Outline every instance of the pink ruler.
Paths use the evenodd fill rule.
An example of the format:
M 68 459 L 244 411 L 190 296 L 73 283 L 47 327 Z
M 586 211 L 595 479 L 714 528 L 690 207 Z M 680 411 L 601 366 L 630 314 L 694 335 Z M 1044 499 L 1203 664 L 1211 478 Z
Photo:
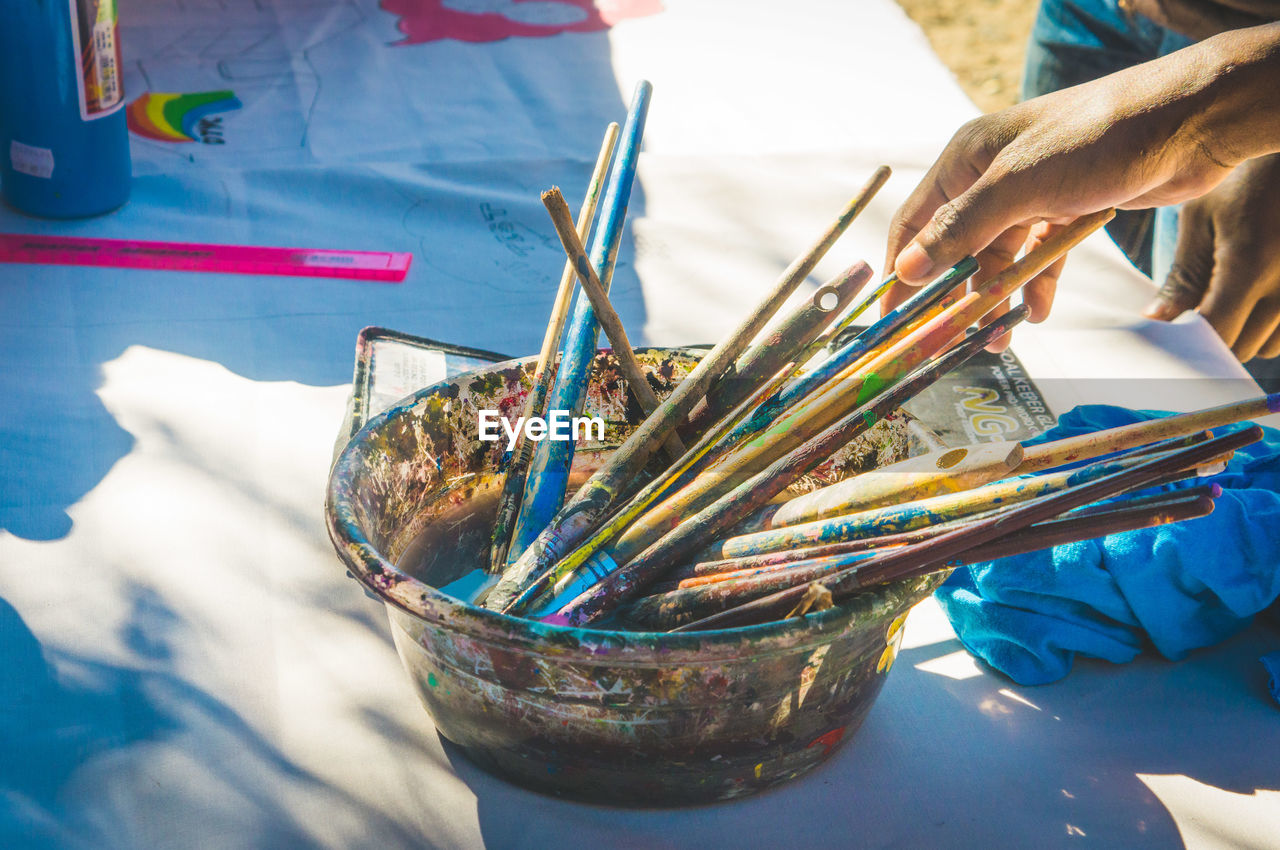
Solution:
M 0 234 L 0 262 L 176 270 L 226 273 L 332 277 L 397 282 L 404 281 L 412 258 L 412 253 L 328 250 L 146 241 L 9 234 Z

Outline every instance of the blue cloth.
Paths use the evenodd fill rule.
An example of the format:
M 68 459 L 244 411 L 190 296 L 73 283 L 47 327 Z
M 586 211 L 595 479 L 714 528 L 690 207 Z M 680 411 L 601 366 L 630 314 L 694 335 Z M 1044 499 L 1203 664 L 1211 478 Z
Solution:
M 1265 428 L 1264 440 L 1239 451 L 1222 474 L 1168 485 L 1168 491 L 1214 481 L 1224 489 L 1210 517 L 1083 541 L 958 569 L 936 595 L 966 649 L 1023 685 L 1048 683 L 1068 674 L 1076 653 L 1123 664 L 1150 647 L 1172 660 L 1233 635 L 1280 596 L 1280 431 Z M 1074 409 L 1036 442 L 1108 428 L 1160 415 L 1092 404 Z
M 1265 655 L 1259 659 L 1269 676 L 1268 688 L 1271 694 L 1278 704 L 1280 704 L 1280 652 Z

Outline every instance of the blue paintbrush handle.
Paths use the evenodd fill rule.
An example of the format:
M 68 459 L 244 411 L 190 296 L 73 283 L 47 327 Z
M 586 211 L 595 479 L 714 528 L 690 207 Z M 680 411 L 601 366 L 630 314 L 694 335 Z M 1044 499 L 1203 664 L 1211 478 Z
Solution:
M 606 289 L 610 284 L 624 227 L 652 90 L 651 84 L 643 79 L 637 85 L 621 135 L 620 148 L 603 199 L 601 216 L 589 253 L 591 264 Z M 563 505 L 575 449 L 574 441 L 543 440 L 538 443 L 529 470 L 525 496 L 516 522 L 508 555 L 508 563 L 514 562 L 547 525 Z M 581 413 L 591 365 L 596 353 L 599 326 L 590 302 L 579 286 L 571 315 L 562 340 L 557 376 L 547 410 L 566 410 L 576 417 Z

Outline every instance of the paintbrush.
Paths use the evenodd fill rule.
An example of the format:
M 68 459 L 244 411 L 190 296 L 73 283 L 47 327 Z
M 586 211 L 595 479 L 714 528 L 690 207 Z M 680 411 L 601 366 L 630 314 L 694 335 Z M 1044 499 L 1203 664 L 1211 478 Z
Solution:
M 697 585 L 728 573 L 765 569 L 794 562 L 887 548 L 920 542 L 974 521 L 1011 509 L 1021 502 L 1012 502 L 990 510 L 903 532 L 864 537 L 830 543 L 711 561 L 700 561 L 674 568 L 666 575 L 671 588 Z M 1162 503 L 1172 495 L 1162 491 L 1148 496 L 1134 496 L 1125 498 L 1122 504 L 1133 507 Z M 1213 484 L 1173 492 L 1179 494 L 1204 490 L 1217 497 L 1221 489 L 1219 485 Z M 1082 515 L 1120 503 L 1108 503 L 1104 506 L 1077 509 L 1065 516 Z M 1186 470 L 1171 474 L 1170 480 L 1159 480 L 1159 485 L 1190 477 Z M 1158 485 L 1155 481 L 1148 488 Z
M 1029 314 L 1025 307 L 1015 308 L 876 397 L 721 497 L 706 509 L 676 525 L 674 529 L 633 558 L 602 558 L 595 562 L 597 571 L 590 571 L 591 563 L 584 566 L 583 582 L 598 580 L 557 610 L 551 620 L 575 625 L 594 621 L 659 577 L 663 570 L 766 503 L 797 479 L 825 461 L 833 452 L 895 411 L 901 404 L 1013 328 Z M 613 551 L 624 552 L 625 533 Z M 565 587 L 566 595 L 575 588 Z
M 1253 426 L 1162 456 L 1156 456 L 1136 466 L 1070 489 L 1038 498 L 985 521 L 972 523 L 921 543 L 900 548 L 861 562 L 855 567 L 837 573 L 821 583 L 835 601 L 843 600 L 861 588 L 913 571 L 917 574 L 940 567 L 959 554 L 978 545 L 999 539 L 1033 524 L 1085 505 L 1145 486 L 1174 470 L 1189 468 L 1260 440 L 1262 436 L 1261 428 Z M 786 589 L 681 627 L 677 631 L 723 628 L 768 621 L 792 613 L 803 615 L 808 610 L 804 602 L 810 591 L 806 585 Z
M 916 367 L 963 336 L 966 327 L 982 318 L 1022 285 L 1055 261 L 1058 257 L 1108 221 L 1114 212 L 1108 212 L 1082 217 L 1024 255 L 976 291 L 968 293 L 916 331 L 903 338 L 891 338 L 882 352 L 879 348 L 858 362 L 864 365 L 829 384 L 772 420 L 765 430 L 738 445 L 713 466 L 639 518 L 618 540 L 614 548 L 622 550 L 624 559 L 672 531 L 685 517 L 692 517 L 771 462 L 798 447 L 857 406 L 870 401 Z
M 490 555 L 489 572 L 500 572 L 506 563 L 514 523 L 525 491 L 526 475 L 533 454 L 532 443 L 526 436 L 524 429 L 519 429 L 505 476 L 496 516 Z M 525 420 L 545 415 L 547 398 L 555 372 L 555 356 L 571 303 L 575 273 L 571 262 L 566 260 L 524 408 Z M 608 126 L 590 178 L 577 221 L 577 234 L 584 240 L 589 233 L 602 186 L 619 132 L 619 125 L 612 121 Z
M 660 407 L 657 414 L 646 419 L 585 484 L 507 571 L 485 600 L 486 607 L 501 611 L 534 579 L 587 536 L 620 497 L 634 487 L 640 473 L 671 432 L 682 423 L 706 393 L 712 382 L 731 366 L 869 202 L 889 176 L 889 169 L 882 166 L 814 245 L 785 271 L 773 290 L 736 330 L 705 355 Z
M 1109 210 L 1077 219 L 972 292 L 967 293 L 914 332 L 888 340 L 886 345 L 870 352 L 831 381 L 774 420 L 755 437 L 740 444 L 717 465 L 720 480 L 739 481 L 751 470 L 791 449 L 853 408 L 868 400 L 962 336 L 968 327 L 983 318 L 1023 285 L 1115 215 Z M 683 503 L 698 503 L 704 488 L 716 489 L 719 480 L 709 478 L 699 487 L 697 480 L 683 491 Z
M 949 494 L 786 526 L 772 527 L 744 533 L 713 542 L 696 555 L 697 560 L 719 560 L 908 531 L 946 521 L 968 517 L 1010 504 L 1025 502 L 1050 493 L 1059 492 L 1140 464 L 1148 458 L 1140 456 L 1135 458 L 1123 457 L 1101 461 L 1079 468 L 1003 480 L 967 491 Z M 753 520 L 746 528 L 759 528 Z M 1166 451 L 1161 457 L 1174 454 Z
M 868 278 L 862 271 L 862 264 L 855 264 L 819 289 L 811 298 L 807 298 L 774 328 L 766 331 L 711 387 L 703 400 L 699 402 L 680 431 L 688 435 L 698 435 L 728 414 L 747 397 L 755 393 L 760 386 L 794 361 L 799 361 L 809 346 L 852 300 Z
M 1062 517 L 1039 522 L 999 539 L 972 547 L 942 564 L 926 570 L 947 569 L 1159 525 L 1202 517 L 1211 513 L 1220 488 L 1207 486 L 1164 495 L 1158 500 L 1127 501 L 1099 506 L 1089 514 L 1068 513 Z M 639 599 L 621 616 L 629 625 L 658 630 L 671 629 L 779 590 L 822 579 L 866 561 L 884 551 L 879 549 L 855 554 L 813 559 L 761 569 L 740 571 L 709 577 L 700 584 L 682 583 L 679 588 Z M 881 582 L 921 575 L 914 566 L 900 573 L 882 574 Z
M 785 411 L 826 384 L 869 353 L 904 331 L 914 321 L 930 315 L 978 270 L 978 262 L 967 256 L 937 280 L 919 290 L 915 295 L 882 317 L 809 371 L 795 379 L 766 400 L 745 420 L 738 425 L 706 456 L 701 466 L 707 466 L 729 452 L 735 445 L 765 429 Z M 896 276 L 890 275 L 877 291 L 896 281 Z
M 1018 442 L 1002 441 L 962 446 L 911 458 L 869 471 L 764 508 L 742 531 L 785 526 L 877 507 L 900 504 L 931 496 L 964 491 L 1008 477 L 1022 460 L 1023 446 Z
M 591 258 L 593 267 L 605 287 L 610 283 L 624 226 L 653 86 L 642 80 L 636 87 L 621 134 L 618 150 L 602 203 L 600 221 L 592 242 Z M 541 440 L 536 446 L 526 479 L 526 487 L 512 531 L 508 560 L 519 555 L 544 528 L 563 503 L 575 448 L 574 440 Z M 589 299 L 581 293 L 575 300 L 568 325 L 564 330 L 556 378 L 547 409 L 578 415 L 581 411 L 599 330 Z
M 830 326 L 804 350 L 798 359 L 802 365 L 817 356 L 821 350 L 825 348 L 852 326 L 854 322 L 873 306 L 894 286 L 900 282 L 895 274 L 890 274 L 871 290 L 863 294 L 862 298 L 840 318 Z
M 731 413 L 712 426 L 677 464 L 671 466 L 646 485 L 622 507 L 608 515 L 606 521 L 596 528 L 590 538 L 535 578 L 502 611 L 508 614 L 519 614 L 535 599 L 578 569 L 599 551 L 612 542 L 639 516 L 651 505 L 692 478 L 702 458 L 727 434 L 765 399 L 770 397 L 787 381 L 800 362 L 794 360 L 743 402 Z
M 591 267 L 590 261 L 574 227 L 569 208 L 557 186 L 541 194 L 542 201 L 549 213 L 565 251 L 591 304 L 597 320 L 604 330 L 630 390 L 646 416 L 653 414 L 659 405 L 659 401 L 635 355 L 620 318 L 615 311 L 601 282 Z M 664 445 L 674 463 L 685 453 L 685 447 L 676 434 L 671 432 Z
M 797 561 L 829 560 L 833 555 L 847 555 L 859 552 L 866 557 L 893 547 L 919 542 L 955 528 L 962 524 L 975 522 L 991 513 L 918 530 L 916 540 L 901 540 L 913 534 L 909 533 L 872 538 L 824 547 L 811 547 L 807 550 L 791 550 L 788 555 L 803 551 L 810 553 L 802 557 L 791 557 L 786 561 L 761 566 L 753 563 L 758 556 L 713 562 L 716 571 L 664 583 L 671 589 L 699 586 L 750 574 L 761 574 L 789 568 Z M 1077 519 L 1106 514 L 1121 507 L 1133 511 L 1159 508 L 1192 495 L 1209 495 L 1215 498 L 1221 494 L 1221 485 L 1208 484 L 1172 491 L 1162 491 L 1146 496 L 1129 497 L 1073 510 L 1058 519 Z M 1020 535 L 1035 534 L 1041 523 L 1007 538 L 984 545 L 984 551 L 988 548 L 994 551 L 1006 541 L 1018 539 Z M 859 548 L 853 548 L 850 544 L 864 544 Z M 1000 509 L 1004 511 L 1013 509 L 1011 505 Z M 1190 477 L 1183 470 L 1182 477 Z
M 1191 435 L 1198 432 L 1280 412 L 1280 392 L 1182 414 L 1175 414 L 1066 438 L 1061 440 L 1024 447 L 1024 458 L 1017 471 L 1020 474 L 1067 464 L 1162 440 Z

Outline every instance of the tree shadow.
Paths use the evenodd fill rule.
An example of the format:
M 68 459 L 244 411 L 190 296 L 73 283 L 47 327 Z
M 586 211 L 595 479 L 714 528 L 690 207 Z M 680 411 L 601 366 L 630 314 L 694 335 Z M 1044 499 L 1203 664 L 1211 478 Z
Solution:
M 173 671 L 176 633 L 186 626 L 155 592 L 139 586 L 130 586 L 132 610 L 120 632 L 123 643 L 134 652 L 135 664 L 107 663 L 81 653 L 43 647 L 11 604 L 0 598 L 0 682 L 0 830 L 0 847 L 122 847 L 180 845 L 181 823 L 192 816 L 219 827 L 224 837 L 251 836 L 253 847 L 330 846 L 325 827 L 287 802 L 301 797 L 357 824 L 368 841 L 391 847 L 420 847 L 417 832 L 292 760 L 228 703 Z
M 799 846 L 814 848 L 928 846 L 1093 846 L 1156 847 L 1184 846 L 1177 821 L 1140 775 L 1180 775 L 1239 795 L 1279 789 L 1273 758 L 1280 740 L 1256 656 L 1275 647 L 1275 632 L 1257 626 L 1178 665 L 1147 655 L 1123 667 L 1083 660 L 1066 680 L 1048 686 L 1021 688 L 995 675 L 950 678 L 915 667 L 961 649 L 955 640 L 900 651 L 894 670 L 862 729 L 830 761 L 804 777 L 744 800 L 686 809 L 619 809 L 564 801 L 512 785 L 474 766 L 461 748 L 441 738 L 451 769 L 474 792 L 485 847 L 548 846 L 571 830 L 576 840 L 620 847 Z

